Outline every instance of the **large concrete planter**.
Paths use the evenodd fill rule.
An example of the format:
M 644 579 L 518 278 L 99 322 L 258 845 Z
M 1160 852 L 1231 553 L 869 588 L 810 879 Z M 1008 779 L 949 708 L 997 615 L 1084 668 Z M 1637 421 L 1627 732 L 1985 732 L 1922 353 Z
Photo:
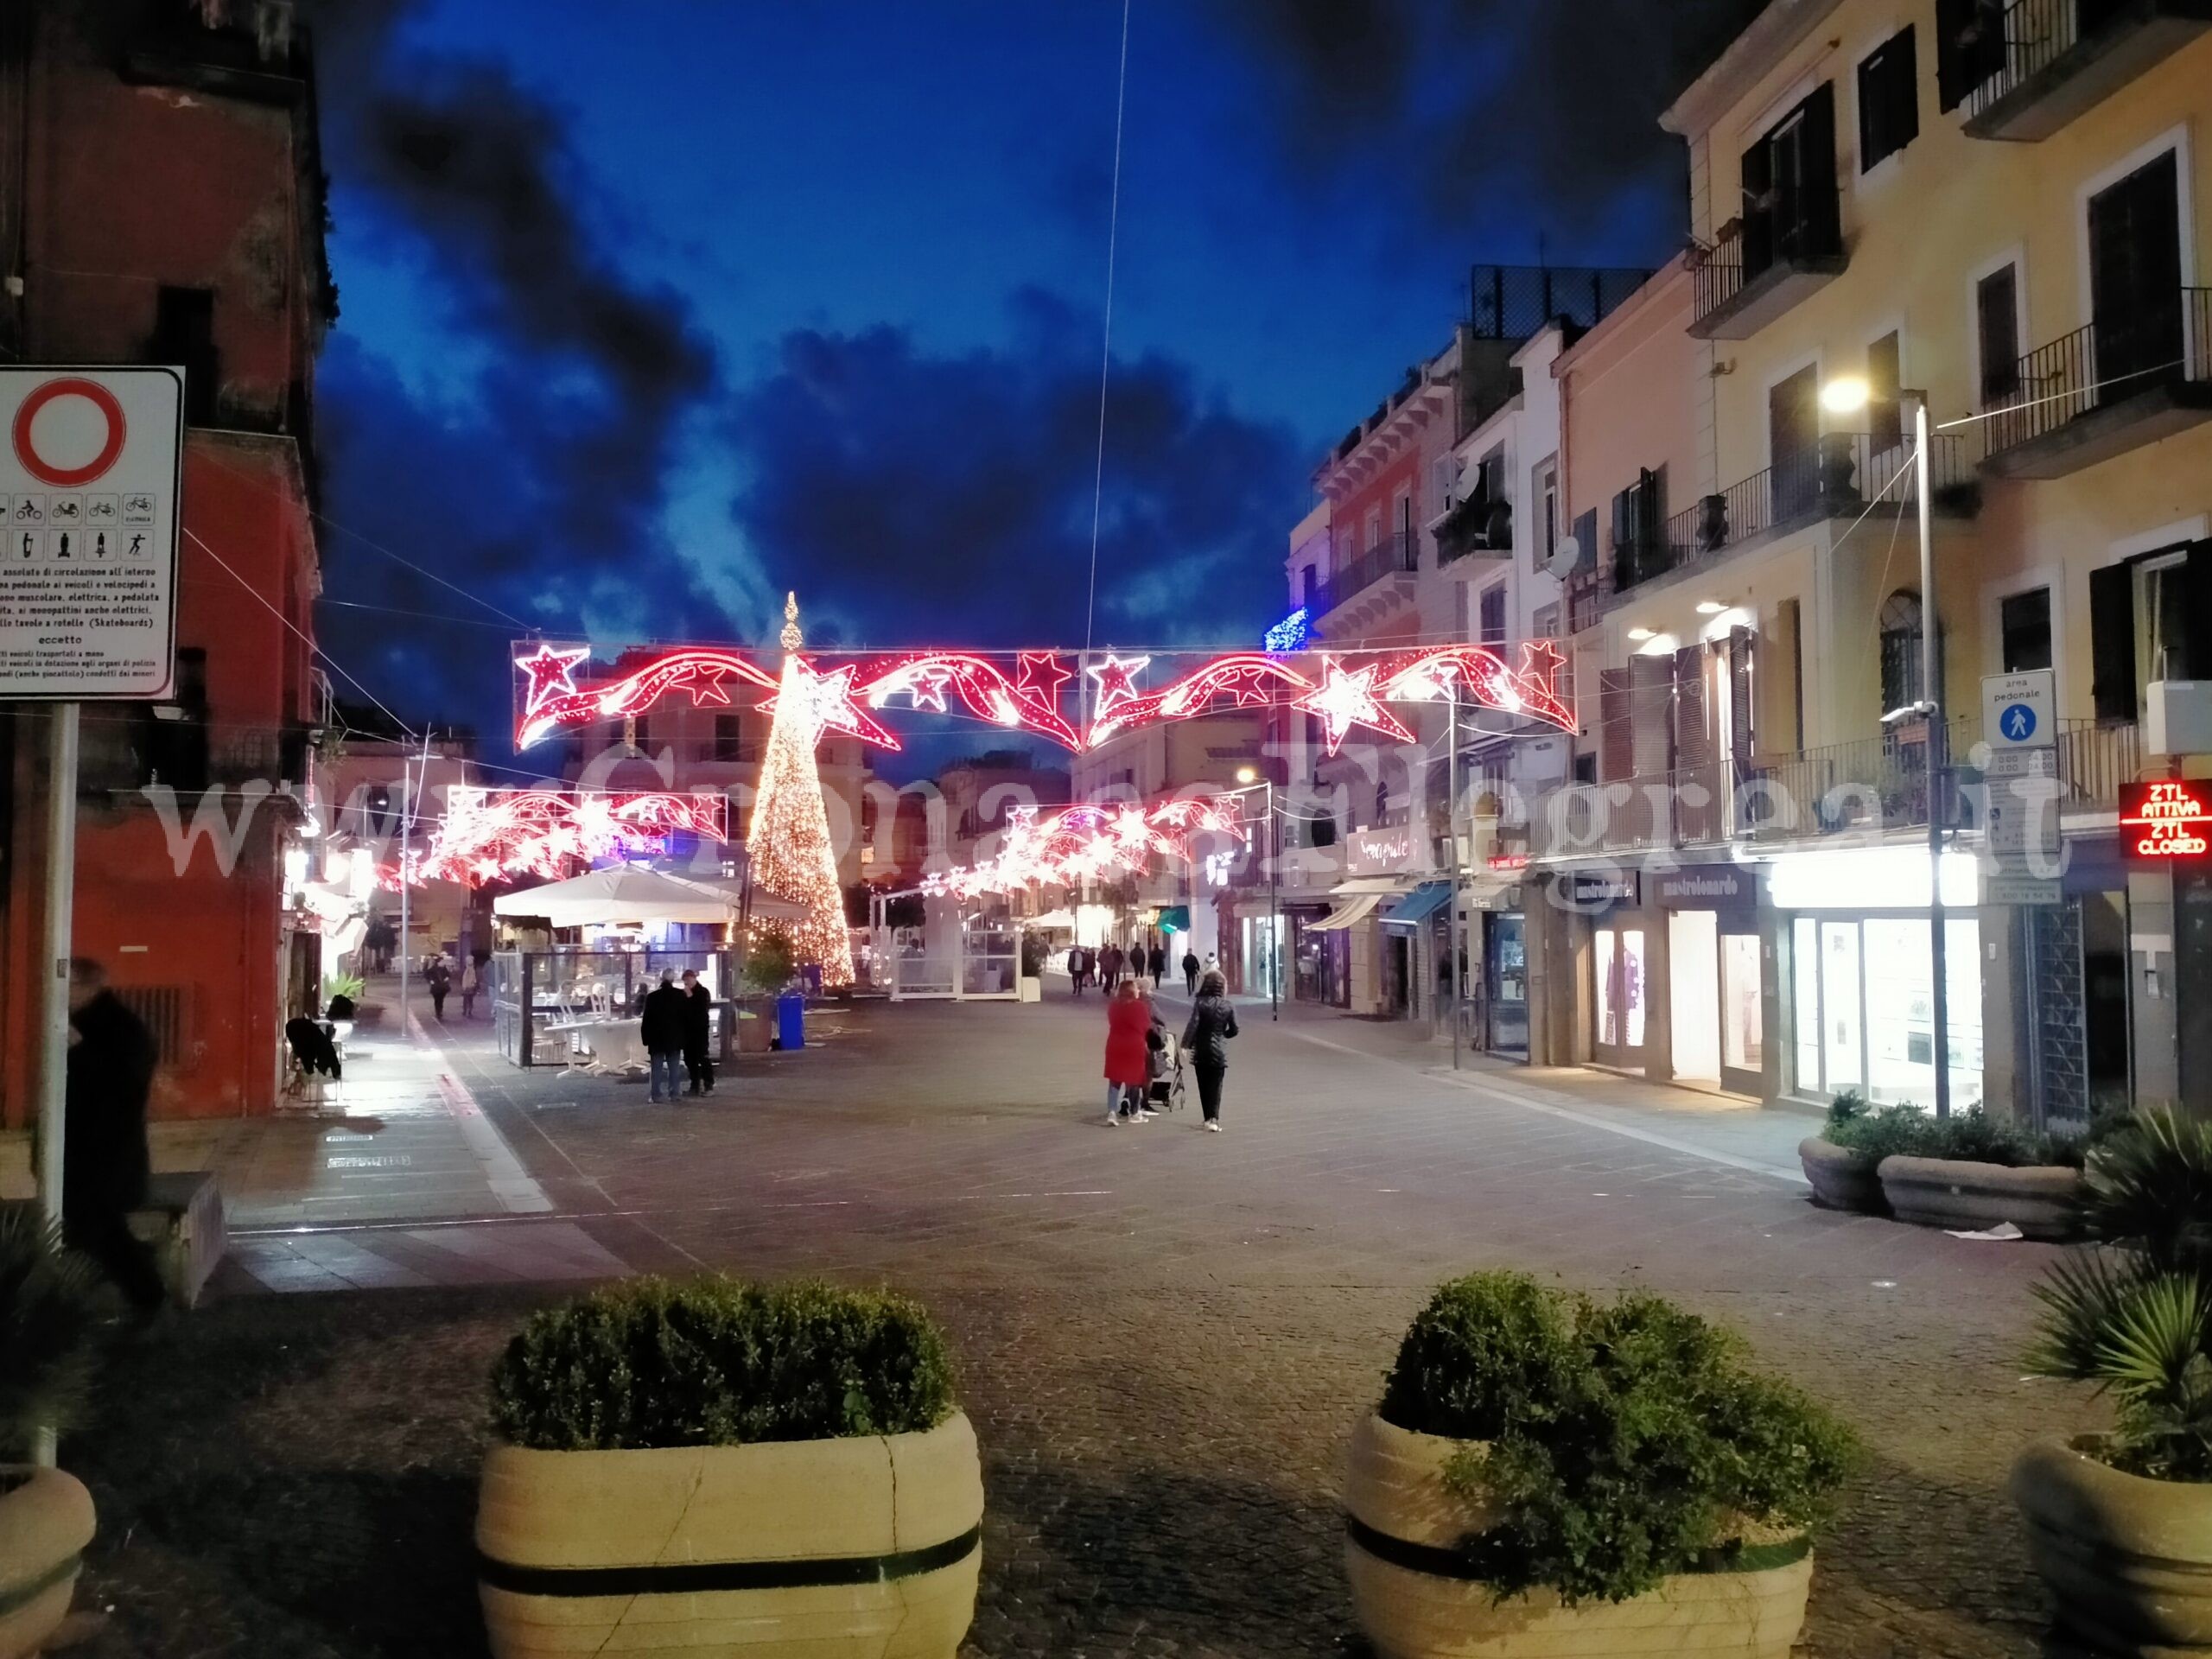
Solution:
M 2158 1481 L 2120 1472 L 2088 1454 L 2094 1439 L 2070 1442 L 2056 1435 L 2033 1443 L 2015 1463 L 2009 1487 L 2027 1522 L 2031 1557 L 2055 1599 L 2059 1626 L 2098 1653 L 2160 1659 L 2212 1654 L 2212 1484 Z
M 1824 1207 L 1868 1214 L 1887 1214 L 1889 1208 L 1878 1173 L 1879 1160 L 1866 1153 L 1834 1145 L 1822 1137 L 1814 1136 L 1801 1141 L 1798 1149 L 1802 1165 L 1815 1203 Z
M 1803 1621 L 1812 1570 L 1812 1554 L 1802 1540 L 1771 1553 L 1777 1563 L 1757 1569 L 1670 1576 L 1654 1592 L 1620 1602 L 1563 1606 L 1555 1592 L 1537 1591 L 1497 1604 L 1489 1586 L 1464 1573 L 1456 1548 L 1487 1520 L 1480 1506 L 1454 1497 L 1443 1484 L 1443 1468 L 1463 1442 L 1399 1429 L 1370 1414 L 1355 1430 L 1346 1471 L 1347 1569 L 1357 1619 L 1382 1659 L 1628 1659 L 1629 1656 L 1712 1654 L 1734 1659 L 1786 1659 Z
M 95 1534 L 95 1514 L 90 1494 L 80 1482 L 60 1470 L 0 1464 L 0 1659 L 21 1659 L 35 1653 L 67 1616 L 80 1567 L 81 1553 Z
M 1962 1230 L 1978 1230 L 2009 1221 L 2032 1239 L 2056 1240 L 2070 1237 L 2077 1229 L 2075 1205 L 2082 1178 L 2079 1171 L 2063 1166 L 2012 1167 L 1967 1160 L 1923 1159 L 1897 1155 L 1883 1160 L 1879 1166 L 1880 1181 L 1891 1211 L 1898 1218 L 1920 1224 Z
M 803 1659 L 951 1659 L 972 1619 L 978 1579 L 982 1495 L 976 1437 L 963 1414 L 917 1434 L 713 1447 L 601 1452 L 543 1452 L 500 1446 L 487 1455 L 476 1529 L 482 1605 L 494 1659 L 550 1659 L 604 1653 L 628 1659 L 739 1654 Z

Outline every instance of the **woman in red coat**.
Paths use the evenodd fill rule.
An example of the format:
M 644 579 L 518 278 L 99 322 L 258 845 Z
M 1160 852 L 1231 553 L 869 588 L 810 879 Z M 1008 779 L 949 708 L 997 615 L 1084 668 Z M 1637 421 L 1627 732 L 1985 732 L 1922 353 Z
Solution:
M 1143 1091 L 1148 1081 L 1148 1052 L 1146 1039 L 1151 1023 L 1151 1012 L 1133 980 L 1123 980 L 1108 1004 L 1109 1023 L 1103 1073 L 1107 1086 L 1108 1124 L 1112 1127 L 1123 1115 L 1133 1123 L 1141 1122 L 1141 1108 Z

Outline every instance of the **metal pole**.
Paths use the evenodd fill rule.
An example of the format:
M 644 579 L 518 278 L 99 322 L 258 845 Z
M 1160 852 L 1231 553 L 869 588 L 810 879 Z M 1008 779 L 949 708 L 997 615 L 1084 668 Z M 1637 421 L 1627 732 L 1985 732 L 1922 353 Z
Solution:
M 1267 779 L 1266 802 L 1270 827 L 1271 855 L 1269 868 L 1270 899 L 1269 960 L 1270 1020 L 1280 1020 L 1280 981 L 1282 950 L 1279 893 L 1279 878 L 1281 842 L 1281 822 L 1276 814 L 1272 778 Z
M 1447 830 L 1451 890 L 1447 916 L 1447 958 L 1452 991 L 1447 1014 L 1452 1027 L 1453 1070 L 1461 1068 L 1461 1010 L 1465 1003 L 1462 963 L 1465 957 L 1461 914 L 1462 865 L 1459 832 L 1459 747 L 1457 684 L 1452 687 L 1447 766 Z
M 1930 884 L 1933 1058 L 1935 1065 L 1934 1108 L 1939 1121 L 1949 1116 L 1948 1020 L 1945 909 L 1941 885 L 1945 804 L 1942 785 L 1947 764 L 1947 731 L 1940 664 L 1937 597 L 1933 554 L 1930 432 L 1927 399 L 1923 394 L 1916 404 L 1916 462 L 1923 612 L 1921 648 L 1927 721 L 1928 838 Z
M 411 880 L 408 857 L 411 846 L 412 799 L 412 761 L 403 756 L 403 801 L 399 862 L 401 871 L 399 1007 L 397 1018 L 399 1040 L 404 1044 L 408 1041 L 410 934 L 410 907 Z
M 38 1195 L 41 1216 L 51 1225 L 63 1219 L 67 1068 L 69 1045 L 69 967 L 72 950 L 79 708 L 74 702 L 54 704 L 51 725 L 45 879 L 40 1090 Z M 41 1426 L 34 1435 L 32 1454 L 35 1464 L 54 1467 L 58 1459 L 58 1439 L 53 1428 Z

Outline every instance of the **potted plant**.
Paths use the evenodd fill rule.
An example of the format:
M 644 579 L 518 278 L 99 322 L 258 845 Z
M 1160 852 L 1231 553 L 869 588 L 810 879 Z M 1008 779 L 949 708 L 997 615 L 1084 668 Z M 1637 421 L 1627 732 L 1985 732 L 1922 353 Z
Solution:
M 1345 1481 L 1348 1572 L 1358 1620 L 1383 1659 L 1507 1659 L 1712 1652 L 1746 1659 L 1784 1659 L 1802 1624 L 1812 1572 L 1811 1535 L 1854 1457 L 1850 1433 L 1799 1391 L 1747 1368 L 1737 1338 L 1656 1297 L 1630 1294 L 1605 1303 L 1510 1272 L 1488 1272 L 1444 1284 L 1416 1318 L 1403 1341 L 1378 1408 L 1355 1429 Z
M 950 1358 L 941 1332 L 918 1306 L 897 1296 L 803 1283 L 762 1287 L 713 1276 L 682 1284 L 647 1279 L 616 1286 L 533 1316 L 495 1365 L 492 1384 L 495 1443 L 483 1470 L 477 1529 L 481 1599 L 494 1659 L 626 1648 L 779 1656 L 951 1659 L 972 1618 L 978 1578 L 982 1494 L 975 1433 L 954 1403 Z
M 1951 1230 L 1980 1230 L 2009 1221 L 2030 1239 L 2056 1240 L 2073 1236 L 2077 1228 L 2077 1203 L 2085 1142 L 2080 1138 L 2029 1133 L 1989 1116 L 1980 1104 L 1940 1121 L 1910 1103 L 1867 1114 L 1847 1132 L 1864 1138 L 1846 1141 L 1878 1153 L 1879 1178 L 1888 1208 L 1901 1220 Z
M 64 1471 L 6 1460 L 28 1456 L 41 1429 L 61 1432 L 79 1420 L 89 1401 L 96 1368 L 98 1339 L 109 1317 L 99 1274 L 86 1259 L 61 1249 L 59 1236 L 29 1205 L 0 1205 L 0 1659 L 35 1654 L 67 1614 L 84 1550 L 95 1531 L 94 1508 L 86 1486 Z
M 2080 1210 L 2085 1232 L 2102 1246 L 2056 1266 L 2036 1291 L 2043 1307 L 2031 1368 L 2044 1376 L 2090 1382 L 2113 1399 L 2114 1427 L 2106 1434 L 2045 1438 L 2031 1446 L 2014 1465 L 2009 1488 L 2027 1523 L 2031 1555 L 2055 1600 L 2058 1625 L 2096 1651 L 2130 1655 L 2212 1654 L 2212 1127 L 2161 1110 L 2146 1113 L 2099 1139 L 2087 1159 Z
M 1798 1149 L 1802 1170 L 1811 1188 L 1815 1203 L 1826 1207 L 1872 1214 L 1888 1213 L 1878 1171 L 1885 1152 L 1866 1144 L 1866 1102 L 1857 1090 L 1846 1090 L 1836 1094 L 1831 1103 L 1822 1134 L 1801 1141 Z

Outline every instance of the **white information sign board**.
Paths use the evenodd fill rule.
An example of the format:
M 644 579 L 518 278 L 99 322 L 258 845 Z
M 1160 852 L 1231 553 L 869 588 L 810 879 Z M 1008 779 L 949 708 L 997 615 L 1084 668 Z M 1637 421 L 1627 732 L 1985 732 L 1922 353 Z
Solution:
M 171 694 L 174 669 L 184 372 L 177 367 L 103 366 L 0 367 L 0 699 L 162 699 Z
M 2047 668 L 1983 677 L 1984 741 L 1996 752 L 2054 747 L 2058 741 L 2054 674 Z

